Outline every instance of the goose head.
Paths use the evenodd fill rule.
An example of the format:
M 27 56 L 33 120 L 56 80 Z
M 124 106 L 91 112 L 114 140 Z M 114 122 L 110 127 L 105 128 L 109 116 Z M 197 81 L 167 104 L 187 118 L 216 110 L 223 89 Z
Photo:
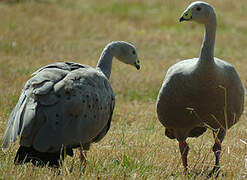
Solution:
M 135 46 L 129 43 L 119 41 L 117 44 L 117 47 L 115 47 L 115 55 L 114 55 L 116 58 L 124 63 L 129 64 L 135 66 L 139 71 L 140 67 L 140 62 L 138 58 L 137 50 L 136 50 Z
M 206 24 L 211 22 L 212 18 L 216 18 L 215 12 L 213 7 L 209 4 L 205 2 L 201 1 L 198 1 L 191 3 L 186 9 L 183 13 L 179 20 L 180 22 L 185 21 L 195 21 L 202 24 Z

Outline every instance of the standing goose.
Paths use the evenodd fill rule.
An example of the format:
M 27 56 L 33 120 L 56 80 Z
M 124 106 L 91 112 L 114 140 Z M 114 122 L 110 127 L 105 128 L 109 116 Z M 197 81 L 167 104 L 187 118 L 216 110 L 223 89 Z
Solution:
M 215 165 L 209 176 L 219 170 L 219 161 L 221 149 L 221 144 L 225 136 L 226 130 L 237 123 L 243 111 L 244 103 L 244 88 L 236 71 L 232 65 L 224 61 L 214 57 L 214 50 L 216 27 L 216 15 L 213 7 L 209 4 L 204 2 L 199 1 L 190 4 L 178 21 L 195 21 L 205 26 L 205 34 L 201 49 L 199 58 L 190 59 L 181 61 L 170 67 L 167 72 L 158 96 L 156 107 L 158 118 L 165 128 L 165 133 L 169 138 L 178 140 L 184 168 L 187 170 L 187 156 L 189 148 L 186 142 L 187 137 L 197 137 L 203 134 L 208 127 L 213 130 L 215 141 L 213 148 L 216 160 Z
M 123 62 L 135 66 L 138 70 L 140 67 L 136 49 L 132 44 L 120 41 L 108 43 L 101 55 L 96 68 L 94 68 L 76 63 L 69 62 L 52 64 L 45 66 L 34 72 L 32 77 L 26 82 L 21 95 L 14 109 L 10 115 L 6 131 L 3 139 L 2 148 L 7 148 L 10 141 L 16 141 L 17 137 L 20 136 L 20 146 L 16 154 L 14 162 L 17 164 L 31 162 L 35 165 L 41 165 L 49 163 L 49 166 L 58 166 L 61 152 L 62 149 L 62 160 L 65 154 L 73 156 L 73 148 L 80 148 L 80 153 L 81 161 L 85 161 L 84 152 L 89 150 L 90 144 L 101 140 L 106 134 L 110 127 L 113 112 L 115 104 L 115 97 L 109 81 L 111 70 L 113 56 Z

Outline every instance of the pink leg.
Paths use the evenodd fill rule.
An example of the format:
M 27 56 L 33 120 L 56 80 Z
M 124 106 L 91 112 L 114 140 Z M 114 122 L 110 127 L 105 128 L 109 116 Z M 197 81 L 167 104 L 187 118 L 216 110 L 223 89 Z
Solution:
M 214 153 L 215 157 L 215 165 L 212 171 L 209 173 L 208 178 L 210 178 L 214 173 L 216 176 L 216 178 L 219 174 L 220 165 L 219 162 L 221 150 L 221 143 L 222 141 L 218 139 L 220 138 L 216 137 L 216 133 L 213 132 L 214 137 L 215 139 L 215 143 L 212 149 Z
M 184 171 L 187 172 L 188 167 L 187 160 L 187 156 L 189 151 L 189 147 L 187 143 L 185 142 L 187 141 L 179 141 L 179 146 L 181 155 L 182 161 L 184 167 Z

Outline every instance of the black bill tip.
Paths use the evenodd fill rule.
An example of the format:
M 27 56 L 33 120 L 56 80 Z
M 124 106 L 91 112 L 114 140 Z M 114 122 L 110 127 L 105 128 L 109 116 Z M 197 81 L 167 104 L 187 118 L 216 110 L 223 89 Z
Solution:
M 182 15 L 179 19 L 179 22 L 185 21 L 184 17 Z
M 138 71 L 140 69 L 140 65 L 138 65 L 136 64 L 135 66 Z

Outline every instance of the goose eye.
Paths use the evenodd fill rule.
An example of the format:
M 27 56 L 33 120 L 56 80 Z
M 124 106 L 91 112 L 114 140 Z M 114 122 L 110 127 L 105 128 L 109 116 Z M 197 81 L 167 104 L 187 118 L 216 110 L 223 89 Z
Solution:
M 201 10 L 201 7 L 197 7 L 196 10 L 199 11 Z
M 137 53 L 133 50 L 132 53 L 134 55 Z

